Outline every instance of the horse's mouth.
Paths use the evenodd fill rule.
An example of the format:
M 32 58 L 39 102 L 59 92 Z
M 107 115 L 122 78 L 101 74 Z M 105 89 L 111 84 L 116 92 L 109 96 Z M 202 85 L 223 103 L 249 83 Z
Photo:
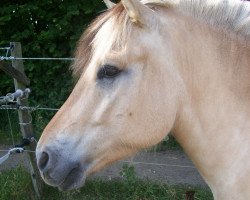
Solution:
M 82 186 L 85 184 L 86 177 L 85 172 L 86 171 L 79 167 L 75 168 L 73 168 L 66 177 L 62 183 L 58 186 L 59 190 L 63 191 L 67 191 L 80 188 Z

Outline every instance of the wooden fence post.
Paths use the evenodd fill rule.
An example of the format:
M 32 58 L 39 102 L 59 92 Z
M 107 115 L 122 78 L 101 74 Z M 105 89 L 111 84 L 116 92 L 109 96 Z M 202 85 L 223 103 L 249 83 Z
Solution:
M 8 75 L 15 79 L 19 82 L 25 85 L 29 85 L 30 84 L 30 80 L 22 73 L 14 68 L 9 64 L 3 61 L 0 61 L 0 69 L 2 70 Z
M 36 157 L 34 153 L 28 153 L 26 154 L 29 160 L 29 166 L 33 185 L 36 197 L 36 199 L 41 199 L 42 190 L 44 185 L 42 180 L 41 179 L 39 171 L 37 167 L 36 161 Z M 28 111 L 26 110 L 18 110 L 19 121 L 22 134 L 23 138 L 30 138 L 34 137 L 34 134 L 31 122 L 31 117 Z M 19 58 L 23 57 L 22 56 L 21 43 L 17 42 L 12 42 L 10 43 L 11 49 L 11 56 Z M 25 75 L 23 61 L 21 60 L 13 60 L 12 62 L 12 66 L 19 71 Z M 15 90 L 19 89 L 23 90 L 27 87 L 25 85 L 15 79 L 14 78 Z M 28 106 L 28 100 L 26 99 L 18 99 L 18 104 L 22 106 Z M 33 141 L 29 146 L 29 150 L 34 151 L 35 151 L 36 145 Z

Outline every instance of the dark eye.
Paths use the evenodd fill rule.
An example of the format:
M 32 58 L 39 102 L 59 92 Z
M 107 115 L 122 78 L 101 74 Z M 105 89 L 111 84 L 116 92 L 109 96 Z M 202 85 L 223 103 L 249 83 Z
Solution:
M 117 76 L 121 71 L 120 69 L 114 66 L 110 65 L 103 65 L 100 69 L 97 74 L 97 78 L 99 79 L 108 78 L 113 78 Z

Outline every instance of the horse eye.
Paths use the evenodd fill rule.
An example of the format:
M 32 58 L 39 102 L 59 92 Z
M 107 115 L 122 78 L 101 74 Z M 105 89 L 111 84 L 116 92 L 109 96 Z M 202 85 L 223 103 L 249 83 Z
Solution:
M 100 69 L 97 74 L 98 79 L 109 78 L 113 78 L 117 76 L 121 71 L 120 69 L 114 66 L 110 65 L 103 65 Z

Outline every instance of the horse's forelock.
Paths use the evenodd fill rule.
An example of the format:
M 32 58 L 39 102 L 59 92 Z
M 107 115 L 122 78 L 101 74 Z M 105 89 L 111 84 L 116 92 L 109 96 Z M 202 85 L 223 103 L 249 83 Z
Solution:
M 114 22 L 117 27 L 121 27 L 124 22 L 126 17 L 126 13 L 124 8 L 122 4 L 120 2 L 118 5 L 111 9 L 105 12 L 96 18 L 90 25 L 81 37 L 79 41 L 78 42 L 75 54 L 76 59 L 71 68 L 73 72 L 73 76 L 78 79 L 83 73 L 85 68 L 89 63 L 92 57 L 94 49 L 93 46 L 93 41 L 96 36 L 98 32 L 102 27 L 109 19 L 113 17 L 115 18 Z

